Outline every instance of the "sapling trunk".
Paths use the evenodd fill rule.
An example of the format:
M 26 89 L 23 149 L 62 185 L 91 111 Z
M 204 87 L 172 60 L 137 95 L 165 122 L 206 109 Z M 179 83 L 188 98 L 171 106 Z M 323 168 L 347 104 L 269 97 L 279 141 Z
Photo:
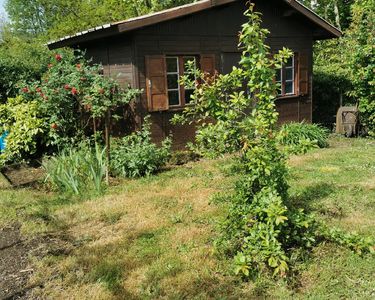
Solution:
M 109 108 L 106 113 L 105 120 L 105 136 L 106 154 L 106 184 L 109 185 L 109 173 L 110 155 L 110 125 L 111 113 Z

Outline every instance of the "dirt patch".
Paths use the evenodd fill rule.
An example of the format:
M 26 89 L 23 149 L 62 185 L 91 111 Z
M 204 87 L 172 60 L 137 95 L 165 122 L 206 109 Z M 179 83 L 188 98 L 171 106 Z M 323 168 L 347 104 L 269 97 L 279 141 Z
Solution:
M 66 236 L 60 236 L 46 235 L 31 239 L 25 239 L 21 236 L 19 226 L 13 225 L 0 230 L 0 299 L 32 299 L 31 295 L 33 288 L 42 287 L 42 284 L 32 285 L 28 283 L 31 276 L 34 272 L 33 266 L 30 263 L 30 258 L 33 257 L 41 258 L 49 254 L 59 253 L 60 254 L 68 254 L 73 248 L 72 244 Z
M 1 171 L 4 177 L 9 181 L 12 186 L 16 187 L 20 187 L 24 186 L 31 185 L 43 179 L 45 175 L 44 169 L 40 167 L 36 167 L 25 165 L 16 165 L 10 166 L 5 168 Z

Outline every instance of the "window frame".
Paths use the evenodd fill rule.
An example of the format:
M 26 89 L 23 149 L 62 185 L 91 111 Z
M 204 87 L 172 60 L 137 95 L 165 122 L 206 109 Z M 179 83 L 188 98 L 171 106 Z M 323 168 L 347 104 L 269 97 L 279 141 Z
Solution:
M 168 69 L 166 69 L 166 73 L 167 79 L 168 75 L 177 74 L 179 79 L 183 76 L 185 75 L 185 59 L 188 58 L 194 58 L 195 60 L 195 66 L 199 68 L 199 55 L 195 54 L 188 54 L 172 55 L 174 54 L 168 55 L 169 54 L 165 55 L 166 65 L 167 63 L 167 59 L 170 58 L 177 58 L 177 73 L 175 72 L 168 72 Z M 171 110 L 185 107 L 186 105 L 190 105 L 190 103 L 186 103 L 185 94 L 186 90 L 195 90 L 193 89 L 187 89 L 182 85 L 178 84 L 178 88 L 179 102 L 178 104 L 171 105 L 169 101 L 169 92 L 172 91 L 177 91 L 177 89 L 170 89 L 168 86 L 168 80 L 167 81 L 167 99 L 169 107 Z
M 281 88 L 280 93 L 276 94 L 278 99 L 294 97 L 299 96 L 298 86 L 298 77 L 299 79 L 298 72 L 298 53 L 294 52 L 292 57 L 292 66 L 287 67 L 283 64 L 281 68 L 276 71 L 281 73 L 280 74 L 280 79 L 278 82 L 275 78 L 275 81 L 281 85 Z M 291 93 L 287 93 L 285 92 L 286 88 L 286 83 L 288 82 L 292 82 L 293 91 Z M 288 79 L 286 79 L 286 70 L 288 69 L 292 69 L 292 75 L 293 79 L 292 80 Z
M 181 86 L 179 83 L 180 74 L 180 70 L 179 57 L 177 56 L 166 56 L 165 58 L 166 62 L 166 66 L 167 86 L 167 94 L 168 106 L 171 107 L 177 107 L 181 106 L 181 96 L 180 98 L 181 92 Z M 177 67 L 177 71 L 175 72 L 168 72 L 168 68 L 167 59 L 172 59 L 170 58 L 175 58 L 177 63 L 176 66 Z M 170 89 L 168 86 L 168 75 L 177 75 L 177 89 L 173 88 Z M 169 92 L 171 92 L 172 91 L 177 91 L 178 93 L 178 104 L 171 105 L 169 101 Z

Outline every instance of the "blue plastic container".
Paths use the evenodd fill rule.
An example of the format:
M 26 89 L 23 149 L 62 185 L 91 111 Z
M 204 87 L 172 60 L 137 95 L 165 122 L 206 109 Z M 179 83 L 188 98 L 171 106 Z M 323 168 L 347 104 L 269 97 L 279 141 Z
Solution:
M 6 146 L 6 142 L 5 140 L 8 135 L 8 132 L 3 133 L 0 137 L 0 153 L 4 151 Z

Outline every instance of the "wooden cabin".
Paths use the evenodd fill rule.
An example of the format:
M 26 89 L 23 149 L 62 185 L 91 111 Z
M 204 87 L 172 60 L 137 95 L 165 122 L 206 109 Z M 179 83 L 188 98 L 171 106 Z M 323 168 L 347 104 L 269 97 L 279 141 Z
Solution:
M 203 0 L 198 2 L 143 16 L 105 25 L 66 37 L 48 44 L 50 50 L 65 47 L 82 48 L 94 62 L 103 64 L 105 74 L 115 77 L 123 84 L 144 90 L 143 95 L 132 104 L 131 111 L 126 113 L 124 120 L 115 126 L 114 131 L 119 133 L 139 128 L 145 115 L 150 113 L 152 121 L 152 133 L 155 141 L 159 141 L 172 134 L 176 148 L 181 148 L 194 138 L 195 130 L 194 126 L 171 125 L 170 120 L 174 114 L 182 111 L 189 102 L 191 92 L 178 85 L 178 77 L 184 73 L 184 65 L 187 60 L 195 60 L 203 71 L 227 73 L 239 62 L 240 54 L 238 47 L 238 34 L 246 20 L 243 14 L 246 8 L 247 0 Z M 273 51 L 286 47 L 291 48 L 295 55 L 284 66 L 278 77 L 282 87 L 281 93 L 276 101 L 280 122 L 303 121 L 312 122 L 312 49 L 314 41 L 339 37 L 342 33 L 296 0 L 254 0 L 256 11 L 263 13 L 263 24 L 270 32 L 267 42 Z

